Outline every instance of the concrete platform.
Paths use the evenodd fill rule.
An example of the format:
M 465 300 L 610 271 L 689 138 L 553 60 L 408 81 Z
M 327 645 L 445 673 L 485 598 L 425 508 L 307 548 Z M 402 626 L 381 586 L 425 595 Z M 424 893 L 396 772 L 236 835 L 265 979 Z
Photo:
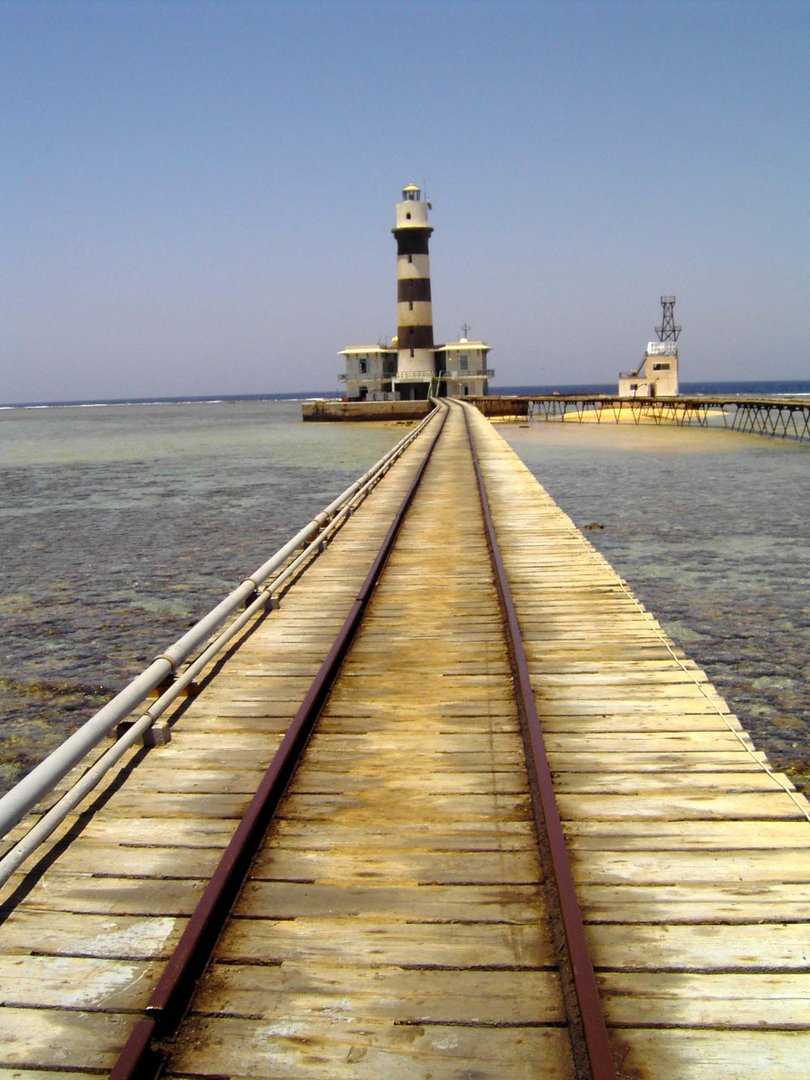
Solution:
M 430 412 L 433 406 L 429 400 L 419 401 L 395 401 L 349 402 L 349 401 L 336 400 L 306 401 L 302 403 L 302 420 L 307 421 L 346 421 L 357 422 L 361 421 L 420 420 Z

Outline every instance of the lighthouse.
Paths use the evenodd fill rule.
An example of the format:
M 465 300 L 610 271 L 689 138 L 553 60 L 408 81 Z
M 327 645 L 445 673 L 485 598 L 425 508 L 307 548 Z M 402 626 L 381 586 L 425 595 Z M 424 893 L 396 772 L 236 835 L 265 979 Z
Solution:
M 378 339 L 376 344 L 349 346 L 339 351 L 347 363 L 338 379 L 346 385 L 346 400 L 368 402 L 399 400 L 424 400 L 430 397 L 453 396 L 485 396 L 488 391 L 488 380 L 495 374 L 487 365 L 490 346 L 483 340 L 469 338 L 467 324 L 458 340 L 435 346 L 434 339 L 429 260 L 429 241 L 433 230 L 428 221 L 430 202 L 423 201 L 421 189 L 412 183 L 402 188 L 402 199 L 396 205 L 394 235 L 397 245 L 397 334 L 392 338 Z
M 427 398 L 436 370 L 429 261 L 429 239 L 433 231 L 428 222 L 429 203 L 421 200 L 421 189 L 412 183 L 402 189 L 402 200 L 396 204 L 394 234 L 397 244 L 397 387 L 402 398 L 410 399 Z

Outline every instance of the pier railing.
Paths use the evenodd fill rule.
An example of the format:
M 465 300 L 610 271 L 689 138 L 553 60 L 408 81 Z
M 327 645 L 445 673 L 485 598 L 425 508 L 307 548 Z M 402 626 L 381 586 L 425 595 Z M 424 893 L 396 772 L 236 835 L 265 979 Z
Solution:
M 195 678 L 254 617 L 266 608 L 324 547 L 432 418 L 432 413 L 402 439 L 370 469 L 344 491 L 185 634 L 161 653 L 151 664 L 0 799 L 0 840 L 86 757 L 123 722 L 128 722 L 115 741 L 0 860 L 0 885 L 4 882 L 38 845 L 44 841 L 136 742 L 144 740 L 157 720 Z M 154 691 L 164 691 L 137 719 L 129 723 L 140 704 Z

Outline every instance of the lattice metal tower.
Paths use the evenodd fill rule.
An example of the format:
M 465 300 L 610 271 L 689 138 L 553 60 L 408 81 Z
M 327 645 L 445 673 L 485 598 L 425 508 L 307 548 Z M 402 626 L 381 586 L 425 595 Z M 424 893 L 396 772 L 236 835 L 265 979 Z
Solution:
M 674 308 L 676 296 L 661 296 L 661 302 L 663 310 L 662 320 L 662 324 L 655 328 L 661 342 L 670 341 L 677 341 L 682 328 L 681 326 L 676 326 L 674 320 Z

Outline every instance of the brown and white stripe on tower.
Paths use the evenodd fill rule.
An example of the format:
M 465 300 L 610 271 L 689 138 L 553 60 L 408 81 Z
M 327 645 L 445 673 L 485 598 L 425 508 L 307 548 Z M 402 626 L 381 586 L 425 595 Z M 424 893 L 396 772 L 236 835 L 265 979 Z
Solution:
M 421 190 L 412 183 L 403 188 L 403 200 L 396 205 L 396 227 L 392 230 L 397 241 L 398 255 L 397 271 L 398 301 L 397 333 L 398 337 L 398 378 L 407 380 L 410 375 L 429 380 L 435 373 L 435 360 L 429 262 L 429 239 L 433 230 L 428 223 L 429 203 L 421 201 Z

